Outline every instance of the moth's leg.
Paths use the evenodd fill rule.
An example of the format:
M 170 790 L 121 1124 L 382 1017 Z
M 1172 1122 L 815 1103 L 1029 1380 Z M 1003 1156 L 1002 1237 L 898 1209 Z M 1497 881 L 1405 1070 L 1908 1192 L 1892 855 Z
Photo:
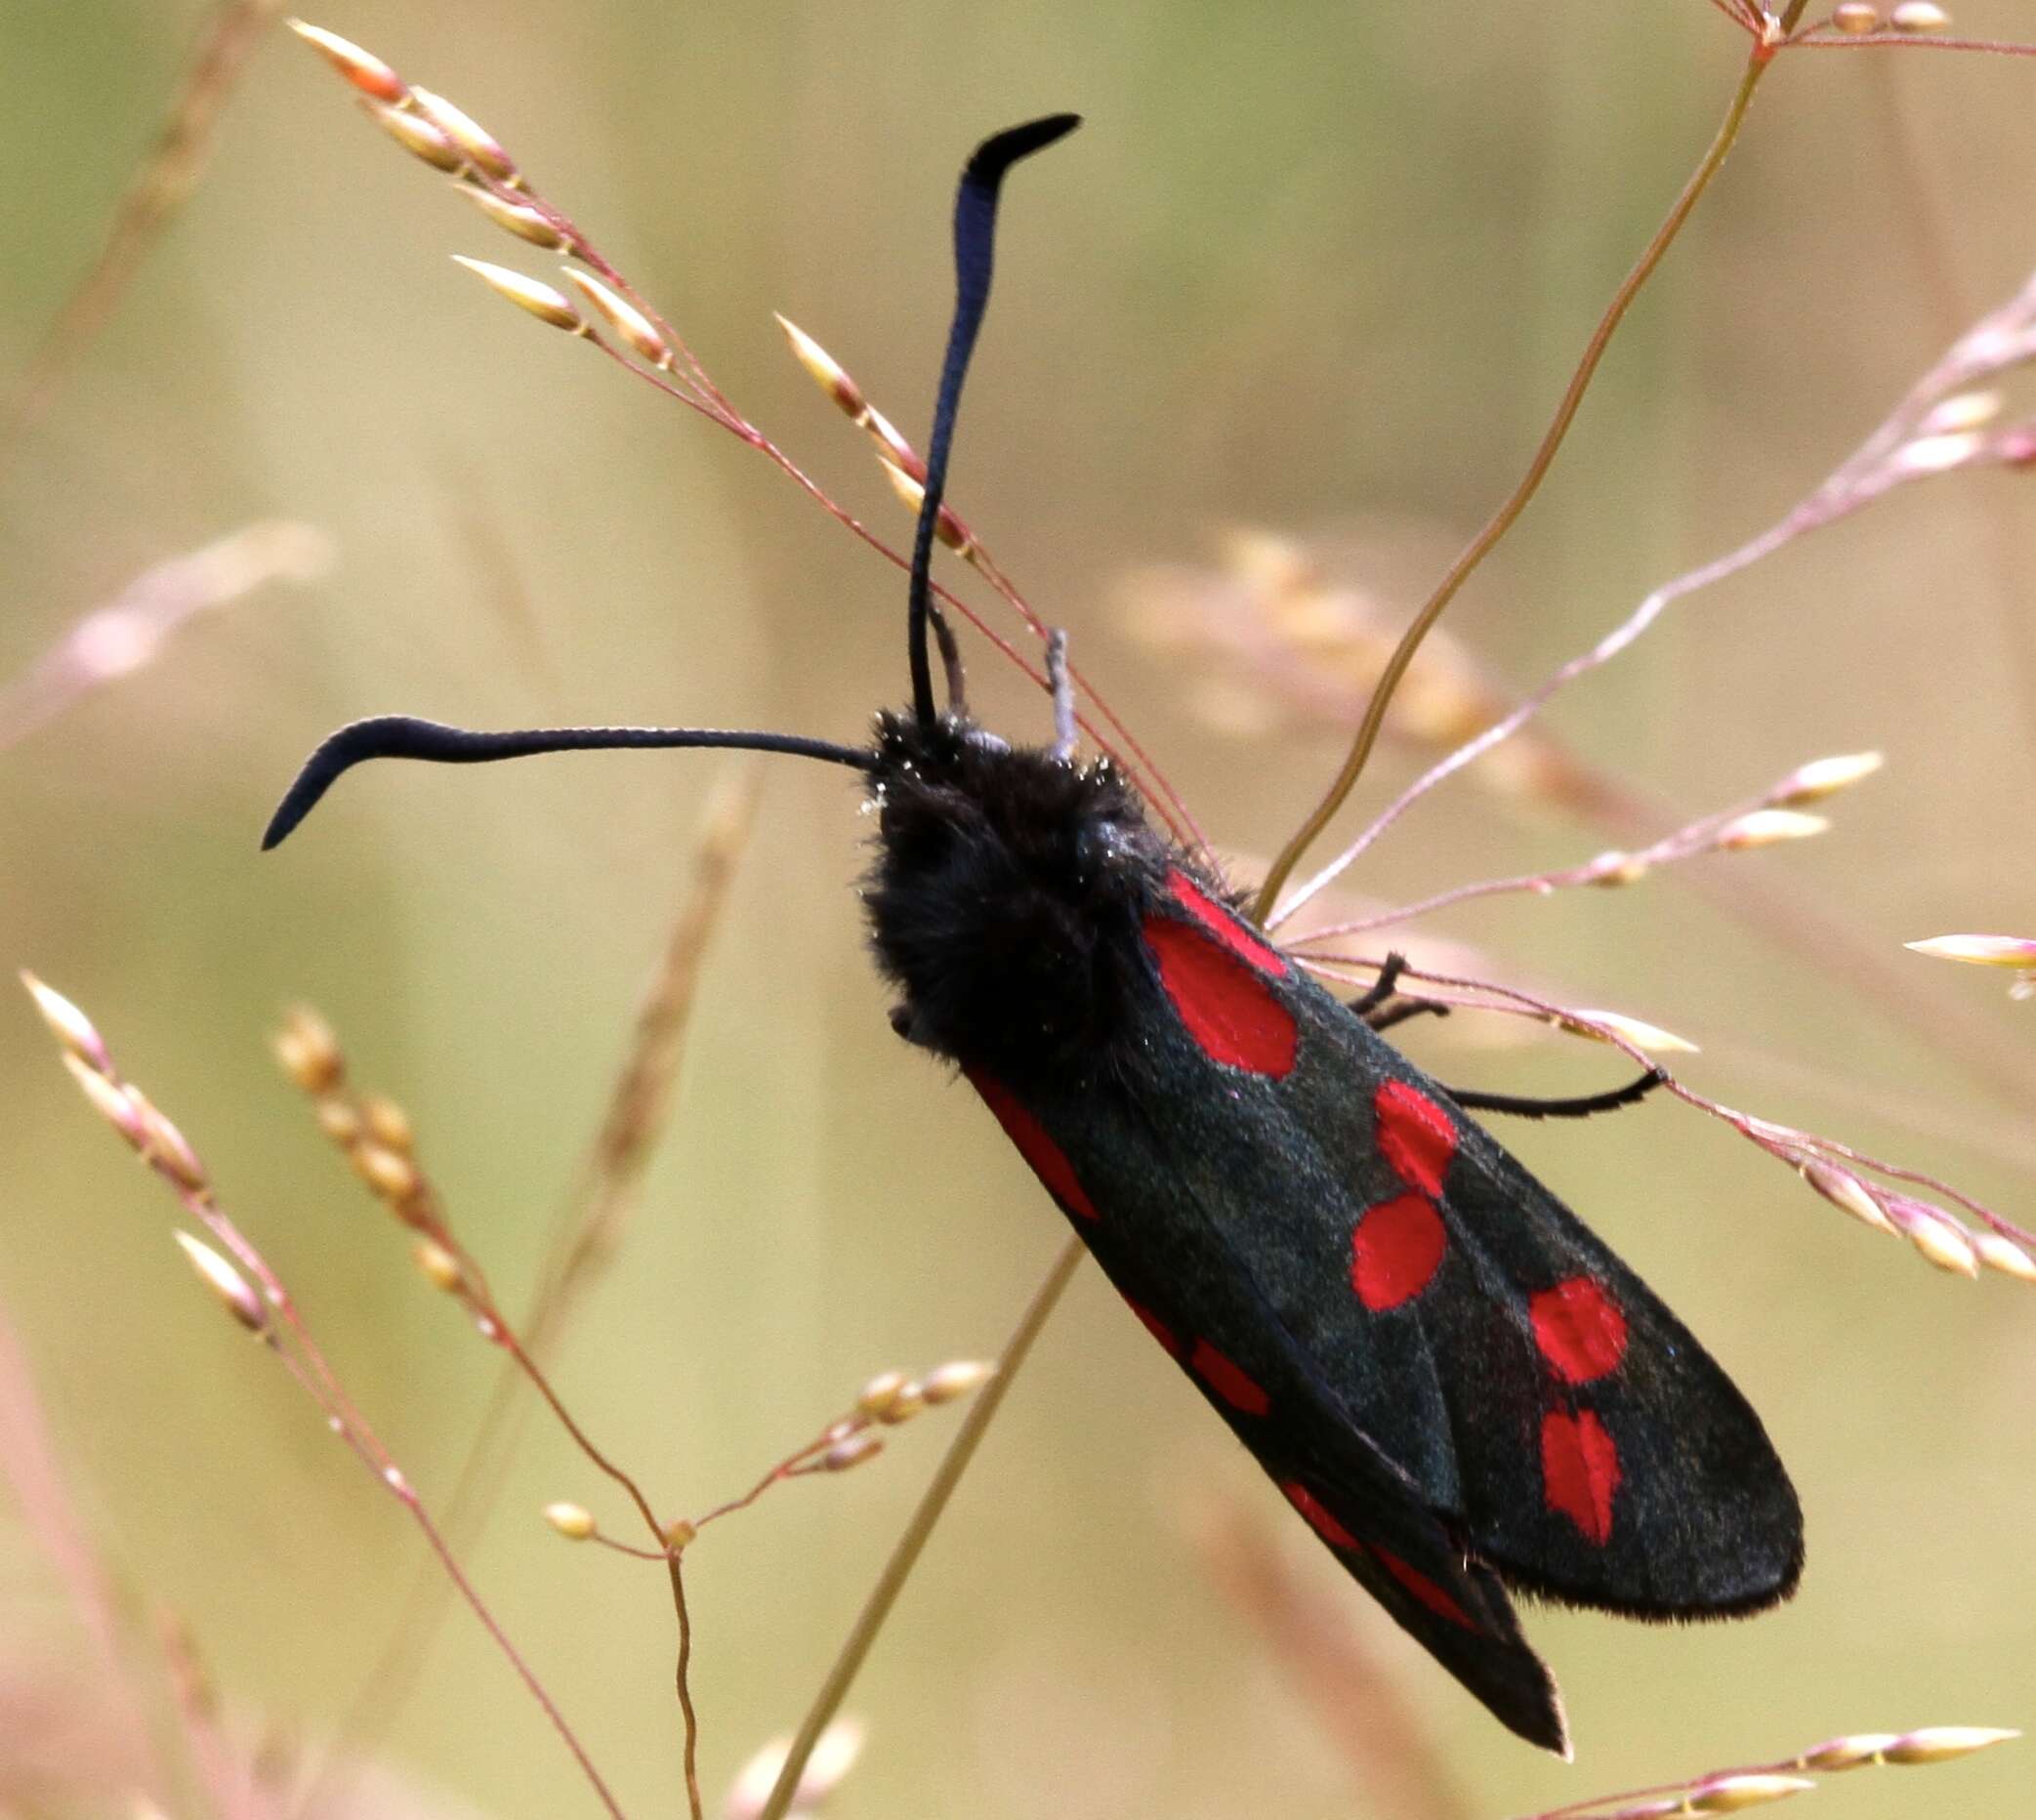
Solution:
M 1064 629 L 1056 628 L 1049 633 L 1046 650 L 1046 670 L 1051 690 L 1056 735 L 1053 755 L 1063 762 L 1073 762 L 1078 738 L 1073 690 L 1066 660 L 1067 635 Z
M 1365 1021 L 1372 1022 L 1372 1013 L 1379 1011 L 1394 994 L 1399 979 L 1407 964 L 1404 956 L 1395 951 L 1389 953 L 1372 987 L 1357 999 L 1349 1002 L 1348 1009 Z
M 1406 966 L 1405 957 L 1397 952 L 1389 953 L 1373 986 L 1358 998 L 1349 1003 L 1348 1008 L 1375 1032 L 1382 1032 L 1412 1017 L 1427 1013 L 1448 1016 L 1450 1008 L 1444 1004 L 1431 1000 L 1408 999 L 1396 1004 L 1389 1004 L 1395 994 L 1397 982 Z
M 1447 1089 L 1455 1102 L 1468 1110 L 1503 1113 L 1533 1119 L 1552 1117 L 1584 1117 L 1637 1103 L 1668 1078 L 1660 1069 L 1652 1069 L 1624 1087 L 1603 1094 L 1568 1098 L 1538 1098 Z
M 1376 1012 L 1364 1019 L 1375 1033 L 1382 1033 L 1404 1021 L 1423 1014 L 1450 1015 L 1451 1006 L 1437 1001 L 1411 999 Z

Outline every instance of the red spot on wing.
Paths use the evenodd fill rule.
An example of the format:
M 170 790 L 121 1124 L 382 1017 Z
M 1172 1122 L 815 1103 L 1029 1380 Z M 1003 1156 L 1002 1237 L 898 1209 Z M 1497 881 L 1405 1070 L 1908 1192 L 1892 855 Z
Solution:
M 1180 1342 L 1170 1328 L 1147 1307 L 1126 1297 L 1127 1305 L 1140 1321 L 1166 1351 L 1177 1358 L 1181 1357 L 1182 1349 Z
M 1287 963 L 1279 952 L 1249 930 L 1233 915 L 1215 902 L 1177 868 L 1169 873 L 1168 886 L 1173 896 L 1204 929 L 1237 956 L 1263 972 L 1275 977 L 1285 977 L 1289 972 Z
M 1591 1542 L 1602 1547 L 1611 1536 L 1613 1500 L 1622 1478 L 1617 1446 L 1595 1413 L 1587 1410 L 1573 1416 L 1554 1411 L 1544 1417 L 1541 1441 L 1546 1507 L 1568 1516 Z
M 1214 1061 L 1276 1079 L 1284 1078 L 1294 1067 L 1298 1039 L 1295 1017 L 1248 962 L 1240 959 L 1238 943 L 1206 927 L 1156 914 L 1145 918 L 1142 931 L 1158 969 L 1162 985 L 1192 1040 Z
M 1389 1163 L 1402 1180 L 1432 1196 L 1439 1196 L 1459 1140 L 1455 1125 L 1444 1109 L 1421 1091 L 1401 1081 L 1387 1081 L 1375 1094 L 1376 1142 Z
M 1339 1522 L 1336 1518 L 1307 1487 L 1298 1480 L 1282 1481 L 1279 1488 L 1297 1510 L 1324 1541 L 1337 1548 L 1355 1550 L 1360 1547 L 1356 1538 Z
M 1437 1615 L 1468 1630 L 1475 1631 L 1476 1625 L 1443 1587 L 1387 1551 L 1374 1546 L 1372 1551 L 1381 1563 L 1412 1597 Z
M 1256 1416 L 1267 1415 L 1271 1402 L 1265 1389 L 1236 1364 L 1203 1339 L 1196 1339 L 1188 1361 L 1189 1367 L 1226 1402 L 1242 1412 Z
M 1628 1331 L 1625 1316 L 1600 1284 L 1587 1276 L 1577 1276 L 1530 1298 L 1529 1312 L 1537 1345 L 1557 1375 L 1570 1384 L 1583 1384 L 1609 1374 L 1619 1365 L 1626 1347 Z
M 1374 1311 L 1389 1309 L 1417 1297 L 1434 1277 L 1446 1250 L 1446 1232 L 1438 1211 L 1424 1194 L 1410 1192 L 1371 1207 L 1359 1219 L 1352 1233 L 1352 1287 L 1365 1307 Z
M 1095 1220 L 1100 1217 L 1083 1188 L 1069 1160 L 1040 1123 L 1002 1084 L 980 1071 L 971 1069 L 964 1072 L 1020 1154 L 1049 1191 L 1066 1208 L 1085 1219 Z

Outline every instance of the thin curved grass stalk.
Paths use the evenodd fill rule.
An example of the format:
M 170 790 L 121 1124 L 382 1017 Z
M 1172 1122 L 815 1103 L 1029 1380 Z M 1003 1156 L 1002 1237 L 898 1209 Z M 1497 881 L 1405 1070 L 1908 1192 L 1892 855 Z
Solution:
M 1889 416 L 1815 488 L 1767 528 L 1731 550 L 1658 586 L 1623 620 L 1594 645 L 1563 664 L 1502 718 L 1431 767 L 1397 795 L 1352 842 L 1282 901 L 1267 925 L 1276 929 L 1335 881 L 1421 798 L 1526 725 L 1564 687 L 1629 649 L 1676 603 L 1749 569 L 1799 539 L 1844 521 L 1897 488 L 1921 479 L 1979 467 L 2023 468 L 2036 460 L 2036 423 L 2015 422 L 1996 427 L 1987 414 L 1993 400 L 1975 388 L 2036 359 L 2036 275 L 2015 297 L 1969 328 L 1916 383 Z
M 61 308 L 44 339 L 0 404 L 0 475 L 18 454 L 22 438 L 49 412 L 74 363 L 106 325 L 143 263 L 195 187 L 209 157 L 218 118 L 256 48 L 281 11 L 281 0 L 226 0 L 216 9 L 171 104 L 162 129 L 120 203 L 101 253 Z
M 305 584 L 322 575 L 332 558 L 331 542 L 312 525 L 287 520 L 255 521 L 189 552 L 158 561 L 124 586 L 111 600 L 81 616 L 21 674 L 0 685 L 0 755 L 24 742 L 90 694 L 157 662 L 168 641 L 200 616 L 226 606 L 275 581 Z
M 1087 1251 L 1078 1237 L 1067 1242 L 1058 1254 L 998 1358 L 996 1370 L 956 1433 L 800 1726 L 758 1820 L 785 1820 L 813 1750 L 832 1721 L 960 1480 L 1035 1341 Z
M 1254 907 L 1255 920 L 1268 927 L 1286 880 L 1348 799 L 1368 761 L 1392 698 L 1423 640 L 1463 586 L 1525 512 L 1555 461 L 1608 347 L 1635 300 L 1665 257 L 1734 145 L 1761 79 L 1772 58 L 1772 48 L 1758 40 L 1714 139 L 1633 269 L 1622 280 L 1594 330 L 1538 446 L 1512 493 L 1447 570 L 1415 616 L 1383 672 L 1343 765 L 1327 792 L 1276 856 L 1261 886 Z
M 219 1303 L 292 1377 L 323 1416 L 328 1427 L 383 1488 L 404 1508 L 439 1566 L 558 1733 L 607 1814 L 621 1820 L 623 1811 L 558 1704 L 467 1575 L 448 1541 L 408 1477 L 356 1406 L 321 1351 L 285 1285 L 218 1201 L 210 1171 L 192 1145 L 137 1086 L 121 1077 L 99 1032 L 76 1006 L 25 973 L 24 984 L 62 1051 L 62 1058 L 89 1103 L 168 1186 L 188 1220 L 205 1229 L 225 1255 L 180 1231 L 187 1258 Z
M 554 1359 L 579 1299 L 612 1261 L 638 1202 L 642 1180 L 663 1130 L 683 1065 L 686 1036 L 706 952 L 725 912 L 735 866 L 748 837 L 757 798 L 757 771 L 745 765 L 711 800 L 695 848 L 692 883 L 668 933 L 661 963 L 639 1011 L 633 1037 L 576 1186 L 555 1215 L 551 1251 L 522 1325 L 524 1350 L 543 1364 Z M 341 1720 L 303 1805 L 312 1807 L 334 1791 L 395 1719 L 411 1694 L 445 1614 L 444 1583 L 428 1562 L 422 1563 L 381 1655 Z M 470 1540 L 478 1534 L 496 1504 L 532 1405 L 517 1394 L 523 1378 L 513 1360 L 505 1360 L 446 1498 L 447 1532 Z

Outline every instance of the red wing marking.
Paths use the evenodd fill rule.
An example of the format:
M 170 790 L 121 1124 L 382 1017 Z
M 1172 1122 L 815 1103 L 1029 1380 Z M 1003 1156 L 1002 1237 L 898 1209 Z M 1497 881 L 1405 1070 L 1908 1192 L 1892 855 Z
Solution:
M 1170 1328 L 1147 1307 L 1126 1297 L 1126 1304 L 1163 1348 L 1177 1359 L 1182 1355 L 1181 1344 Z
M 1100 1218 L 1081 1185 L 1071 1163 L 1037 1119 L 1000 1083 L 980 1071 L 970 1069 L 963 1071 L 1020 1154 L 1049 1191 L 1066 1208 L 1087 1220 Z
M 1355 1537 L 1350 1534 L 1305 1485 L 1297 1480 L 1280 1482 L 1280 1490 L 1324 1541 L 1337 1548 L 1355 1550 L 1360 1547 Z
M 1601 1547 L 1611 1538 L 1613 1499 L 1622 1479 L 1616 1444 L 1594 1412 L 1586 1410 L 1574 1416 L 1552 1412 L 1544 1417 L 1541 1440 L 1546 1503 L 1550 1510 L 1567 1515 L 1590 1541 Z
M 1383 1155 L 1402 1180 L 1432 1196 L 1439 1196 L 1459 1140 L 1455 1125 L 1443 1108 L 1411 1085 L 1388 1080 L 1375 1095 L 1376 1140 Z
M 1365 1307 L 1376 1312 L 1393 1308 L 1419 1295 L 1433 1278 L 1446 1251 L 1446 1232 L 1438 1211 L 1424 1194 L 1409 1192 L 1374 1206 L 1361 1215 L 1352 1233 L 1352 1287 Z
M 1287 977 L 1288 965 L 1280 954 L 1204 893 L 1178 868 L 1169 872 L 1169 889 L 1178 902 L 1211 934 L 1238 957 L 1273 977 Z
M 1236 1364 L 1203 1339 L 1197 1338 L 1188 1360 L 1189 1368 L 1226 1402 L 1246 1414 L 1262 1416 L 1267 1413 L 1271 1402 L 1265 1389 Z
M 1247 962 L 1239 959 L 1236 941 L 1205 928 L 1156 914 L 1145 918 L 1142 932 L 1157 966 L 1163 987 L 1192 1040 L 1212 1060 L 1273 1079 L 1283 1078 L 1293 1070 L 1299 1037 L 1294 1016 Z
M 1607 1375 L 1619 1365 L 1628 1342 L 1625 1316 L 1598 1282 L 1586 1276 L 1577 1276 L 1530 1298 L 1529 1312 L 1537 1345 L 1554 1372 L 1568 1384 L 1583 1384 Z
M 1468 1630 L 1475 1630 L 1476 1626 L 1445 1589 L 1389 1551 L 1374 1546 L 1372 1551 L 1387 1570 L 1415 1599 L 1437 1615 Z

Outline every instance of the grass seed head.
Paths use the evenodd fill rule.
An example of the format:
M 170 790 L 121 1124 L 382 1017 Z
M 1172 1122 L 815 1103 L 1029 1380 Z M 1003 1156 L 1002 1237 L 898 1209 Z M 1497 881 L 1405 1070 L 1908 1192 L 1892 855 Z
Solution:
M 1950 1760 L 2022 1736 L 2019 1730 L 1972 1726 L 1937 1726 L 1917 1729 L 1891 1742 L 1880 1755 L 1887 1763 L 1905 1765 L 1919 1765 Z
M 877 1419 L 888 1426 L 895 1426 L 911 1419 L 927 1407 L 927 1399 L 923 1386 L 914 1380 L 901 1385 L 883 1410 L 878 1413 Z
M 451 187 L 468 200 L 497 227 L 536 246 L 556 251 L 568 245 L 566 237 L 542 211 L 530 205 L 501 196 L 483 186 L 470 181 L 458 181 Z
M 74 1055 L 67 1052 L 61 1058 L 90 1104 L 137 1152 L 145 1150 L 147 1137 L 143 1111 L 127 1089 Z
M 851 375 L 811 337 L 782 314 L 773 312 L 794 355 L 806 371 L 847 416 L 859 421 L 868 408 L 867 400 Z
M 670 346 L 644 312 L 597 279 L 569 267 L 563 274 L 600 315 L 638 355 L 660 370 L 670 365 L 673 357 Z
M 145 1159 L 181 1189 L 199 1195 L 209 1190 L 209 1176 L 201 1159 L 174 1123 L 156 1108 L 142 1090 L 130 1083 L 123 1090 L 140 1117 L 142 1129 L 141 1150 Z
M 1645 1053 L 1698 1053 L 1698 1045 L 1664 1029 L 1624 1013 L 1603 1010 L 1578 1010 L 1561 1019 L 1561 1026 L 1574 1033 L 1605 1041 L 1599 1026 L 1621 1037 Z
M 1788 841 L 1813 837 L 1827 831 L 1831 824 L 1827 818 L 1794 809 L 1778 807 L 1762 807 L 1733 817 L 1719 829 L 1713 839 L 1713 846 L 1720 850 L 1734 851 L 1761 848 Z
M 1814 1747 L 1796 1759 L 1799 1766 L 1822 1772 L 1834 1772 L 1878 1763 L 1886 1750 L 1898 1741 L 1901 1735 L 1882 1732 L 1840 1736 Z
M 1885 762 L 1878 750 L 1817 758 L 1799 766 L 1773 786 L 1765 803 L 1767 807 L 1794 808 L 1823 799 L 1854 785 L 1878 771 Z
M 396 1208 L 410 1201 L 421 1187 L 421 1179 L 414 1165 L 400 1153 L 371 1139 L 363 1139 L 353 1148 L 352 1157 L 355 1170 L 377 1197 Z
M 1976 1279 L 1979 1270 L 1974 1243 L 1961 1227 L 1939 1215 L 1918 1209 L 1907 1223 L 1906 1236 L 1927 1262 L 1947 1272 Z
M 906 1374 L 900 1371 L 891 1370 L 880 1374 L 868 1381 L 857 1396 L 855 1407 L 862 1414 L 873 1417 L 880 1417 L 909 1382 Z
M 598 1526 L 592 1513 L 579 1505 L 567 1502 L 555 1502 L 544 1507 L 543 1514 L 546 1521 L 561 1536 L 570 1541 L 586 1541 L 598 1534 Z
M 2027 1250 L 1999 1233 L 1982 1232 L 1973 1238 L 1974 1249 L 1981 1263 L 1994 1270 L 2025 1282 L 2036 1282 L 2036 1261 Z
M 925 1377 L 921 1384 L 925 1400 L 929 1405 L 942 1405 L 971 1395 L 997 1373 L 997 1365 L 991 1361 L 958 1360 L 943 1364 Z
M 1880 28 L 1882 22 L 1878 8 L 1861 0 L 1846 0 L 1833 11 L 1832 22 L 1840 31 L 1853 35 L 1869 34 Z
M 499 142 L 468 114 L 441 96 L 421 87 L 412 86 L 409 97 L 416 109 L 464 154 L 465 161 L 499 181 L 513 186 L 519 180 L 516 165 Z
M 1978 390 L 1960 393 L 1942 400 L 1928 412 L 1919 426 L 1919 434 L 1928 435 L 1969 431 L 1984 427 L 1998 417 L 2004 405 L 2003 393 L 1992 390 Z
M 1680 1811 L 1691 1814 L 1732 1813 L 1814 1790 L 1816 1783 L 1805 1777 L 1770 1773 L 1749 1773 L 1724 1776 L 1691 1790 Z
M 1953 960 L 1964 963 L 2015 969 L 2017 974 L 2008 987 L 2008 996 L 2018 1001 L 2036 997 L 2036 940 L 2022 937 L 1981 934 L 1954 934 L 1906 943 L 1907 948 L 1933 958 Z
M 862 1431 L 851 1435 L 828 1449 L 820 1463 L 824 1470 L 832 1472 L 847 1470 L 875 1457 L 883 1448 L 883 1437 L 872 1432 Z
M 463 152 L 442 130 L 418 113 L 367 100 L 362 103 L 369 115 L 404 149 L 440 171 L 454 173 L 466 168 L 467 160 Z
M 1972 431 L 1952 434 L 1923 434 L 1905 443 L 1890 459 L 1890 469 L 1903 477 L 1917 477 L 1947 473 L 1970 463 L 1986 451 L 1988 444 L 1984 437 Z
M 184 1230 L 173 1234 L 198 1277 L 235 1320 L 252 1334 L 266 1335 L 270 1327 L 268 1308 L 235 1267 L 213 1249 Z
M 319 1099 L 316 1106 L 316 1118 L 321 1131 L 337 1145 L 350 1149 L 361 1137 L 362 1122 L 356 1109 L 345 1098 L 335 1096 Z
M 291 1009 L 276 1041 L 276 1054 L 291 1080 L 304 1092 L 314 1095 L 327 1094 L 339 1085 L 344 1075 L 344 1058 L 335 1031 L 318 1013 L 306 1005 Z
M 1928 0 L 1903 0 L 1891 14 L 1890 22 L 1895 31 L 1913 34 L 1942 33 L 1950 28 L 1951 21 L 1947 11 Z
M 367 1135 L 377 1142 L 400 1155 L 409 1156 L 414 1152 L 414 1129 L 408 1114 L 394 1101 L 382 1096 L 369 1096 L 362 1100 L 359 1108 Z
M 290 28 L 321 55 L 347 80 L 365 95 L 385 104 L 396 104 L 407 99 L 409 88 L 390 65 L 347 39 L 320 27 L 293 19 L 288 21 Z
M 554 288 L 512 269 L 491 263 L 454 254 L 453 261 L 474 272 L 500 295 L 548 325 L 581 335 L 586 332 L 586 325 L 566 297 Z
M 109 1054 L 92 1022 L 76 1006 L 24 969 L 19 975 L 40 1015 L 65 1052 L 97 1073 L 110 1077 L 112 1069 Z
M 1906 948 L 1930 957 L 1971 964 L 2020 969 L 2036 969 L 2036 939 L 2014 936 L 1967 933 L 1938 936 L 1905 943 Z
M 436 1288 L 449 1294 L 459 1292 L 465 1285 L 465 1276 L 457 1256 L 436 1241 L 428 1238 L 419 1241 L 413 1252 L 413 1259 L 421 1273 Z
M 923 479 L 925 469 L 923 461 L 900 432 L 875 406 L 869 406 L 858 421 L 872 438 L 884 447 L 903 472 L 915 479 Z
M 859 1720 L 840 1717 L 826 1727 L 809 1758 L 794 1799 L 800 1809 L 811 1809 L 831 1797 L 854 1765 L 863 1745 L 864 1730 Z
M 925 486 L 895 461 L 885 455 L 878 458 L 898 498 L 916 515 L 921 510 L 925 496 Z M 936 533 L 940 541 L 958 554 L 967 556 L 972 548 L 970 536 L 957 517 L 943 504 L 937 517 Z
M 1800 1165 L 1804 1178 L 1816 1192 L 1832 1204 L 1868 1226 L 1891 1234 L 1898 1230 L 1869 1187 L 1855 1175 L 1820 1161 L 1808 1160 Z
M 1600 888 L 1615 888 L 1631 885 L 1645 877 L 1649 869 L 1645 860 L 1628 851 L 1613 849 L 1600 854 L 1588 863 L 1584 871 L 1585 882 Z
M 857 1718 L 838 1717 L 823 1730 L 808 1759 L 792 1797 L 790 1814 L 807 1817 L 833 1795 L 857 1760 L 864 1740 L 864 1727 Z M 724 1820 L 755 1820 L 764 1810 L 790 1755 L 792 1740 L 788 1735 L 769 1742 L 746 1762 L 732 1783 L 723 1808 Z
M 310 1092 L 320 1091 L 312 1085 L 318 1075 L 315 1058 L 294 1031 L 284 1028 L 274 1035 L 271 1046 L 276 1059 L 286 1076 L 301 1089 Z

